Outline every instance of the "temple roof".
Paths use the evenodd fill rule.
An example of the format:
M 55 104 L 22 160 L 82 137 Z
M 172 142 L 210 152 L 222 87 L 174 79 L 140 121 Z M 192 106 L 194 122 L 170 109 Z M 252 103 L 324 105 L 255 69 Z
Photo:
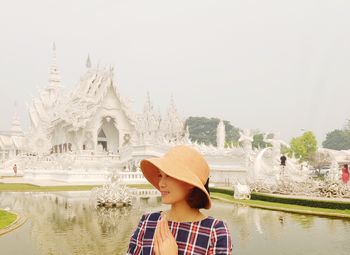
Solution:
M 19 149 L 23 147 L 24 141 L 25 138 L 22 136 L 1 135 L 0 136 L 0 148 L 5 149 L 12 149 L 14 148 Z
M 54 119 L 52 127 L 62 121 L 69 125 L 72 125 L 74 130 L 84 127 L 89 122 L 101 105 L 109 90 L 112 89 L 115 93 L 120 104 L 121 110 L 134 126 L 135 121 L 133 115 L 126 102 L 121 97 L 113 79 L 113 68 L 100 70 L 96 68 L 94 69 L 90 69 L 82 76 L 76 89 L 71 94 L 66 97 L 61 99 L 62 100 L 56 110 L 56 118 Z

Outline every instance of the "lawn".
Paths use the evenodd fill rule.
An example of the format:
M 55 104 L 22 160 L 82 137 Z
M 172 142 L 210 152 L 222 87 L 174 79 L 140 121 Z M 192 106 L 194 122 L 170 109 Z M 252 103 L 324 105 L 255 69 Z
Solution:
M 87 191 L 92 189 L 96 187 L 101 187 L 101 185 L 82 185 L 60 186 L 40 186 L 29 184 L 4 183 L 0 183 L 0 192 L 45 192 L 66 191 Z M 131 188 L 146 189 L 150 189 L 155 188 L 150 184 L 135 184 L 131 185 L 127 186 Z
M 2 229 L 8 226 L 16 220 L 17 216 L 14 214 L 6 211 L 0 210 L 0 229 Z
M 30 184 L 0 183 L 0 192 L 8 191 L 11 192 L 44 192 L 65 191 L 85 191 L 90 190 L 95 187 L 99 187 L 99 185 L 82 185 L 62 186 L 38 186 Z

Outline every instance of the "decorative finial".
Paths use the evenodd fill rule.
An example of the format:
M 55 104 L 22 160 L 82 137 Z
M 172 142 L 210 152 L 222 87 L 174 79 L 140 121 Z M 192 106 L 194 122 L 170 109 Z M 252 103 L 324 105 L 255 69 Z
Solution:
M 17 101 L 14 101 L 14 118 L 18 118 L 18 106 Z
M 53 43 L 52 49 L 53 51 L 53 55 L 52 64 L 50 69 L 49 80 L 49 84 L 48 88 L 51 89 L 55 89 L 61 87 L 60 80 L 61 80 L 57 64 L 56 53 L 56 45 L 54 41 Z
M 91 68 L 91 62 L 89 54 L 88 55 L 86 62 L 86 66 L 87 68 Z
M 175 106 L 174 97 L 173 93 L 171 93 L 170 104 L 173 106 Z
M 150 99 L 150 94 L 149 90 L 147 90 L 146 97 L 147 102 L 148 102 L 152 101 Z
M 151 103 L 150 94 L 148 90 L 147 89 L 146 97 L 146 101 L 144 107 L 144 112 L 149 112 L 153 110 L 153 107 Z
M 23 134 L 23 132 L 21 128 L 21 125 L 18 114 L 17 102 L 15 100 L 14 105 L 14 113 L 12 123 L 11 131 L 14 133 L 19 133 Z

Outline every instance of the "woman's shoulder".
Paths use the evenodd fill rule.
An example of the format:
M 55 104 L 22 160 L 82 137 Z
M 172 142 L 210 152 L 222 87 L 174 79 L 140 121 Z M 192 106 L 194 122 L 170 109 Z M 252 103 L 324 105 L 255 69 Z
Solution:
M 216 231 L 221 229 L 227 231 L 228 229 L 227 224 L 223 221 L 225 220 L 218 219 L 211 216 L 210 215 L 207 219 L 209 223 L 210 221 L 213 230 Z
M 161 213 L 162 212 L 158 211 L 156 212 L 149 212 L 142 215 L 141 220 L 142 221 L 158 221 L 159 217 L 160 219 Z
M 216 218 L 212 216 L 208 216 L 201 221 L 203 221 L 210 222 L 216 225 L 216 224 L 220 224 L 224 223 L 224 221 L 220 219 Z

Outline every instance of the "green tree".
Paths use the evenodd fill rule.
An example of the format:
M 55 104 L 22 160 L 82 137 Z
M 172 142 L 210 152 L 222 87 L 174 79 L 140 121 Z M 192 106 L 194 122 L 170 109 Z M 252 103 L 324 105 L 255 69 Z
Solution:
M 265 142 L 264 139 L 264 134 L 262 133 L 257 133 L 253 136 L 253 140 L 252 144 L 253 148 L 264 148 L 268 146 L 272 146 L 271 145 Z
M 328 151 L 324 150 L 318 150 L 314 155 L 310 163 L 318 172 L 320 175 L 320 169 L 325 168 L 323 167 L 330 168 L 331 166 L 332 161 L 332 157 L 331 155 Z
M 216 118 L 196 117 L 190 117 L 186 120 L 185 124 L 189 129 L 190 137 L 191 141 L 195 141 L 199 143 L 203 143 L 207 145 L 211 144 L 216 146 L 216 135 L 217 127 L 221 119 Z M 236 144 L 239 138 L 239 129 L 231 125 L 229 121 L 224 121 L 226 134 L 225 145 Z
M 350 131 L 347 129 L 341 130 L 337 129 L 327 133 L 325 141 L 323 141 L 322 146 L 325 148 L 337 150 L 346 150 L 350 149 Z
M 298 159 L 299 157 L 301 161 L 310 161 L 313 157 L 317 149 L 317 141 L 313 132 L 309 131 L 307 131 L 301 136 L 293 138 L 292 139 L 290 143 L 290 147 L 289 154 L 293 153 Z

